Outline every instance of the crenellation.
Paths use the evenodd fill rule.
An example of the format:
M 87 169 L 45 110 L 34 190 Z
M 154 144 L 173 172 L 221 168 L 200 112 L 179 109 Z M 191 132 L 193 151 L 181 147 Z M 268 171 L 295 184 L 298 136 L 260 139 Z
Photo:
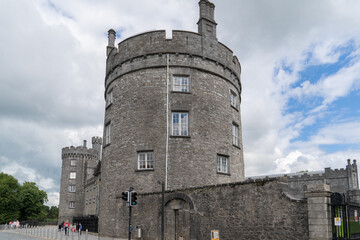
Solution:
M 228 68 L 239 77 L 238 73 L 240 69 L 240 65 L 237 58 L 234 58 L 233 53 L 227 46 L 217 41 L 201 41 L 202 37 L 197 33 L 186 31 L 173 30 L 173 39 L 166 39 L 166 35 L 165 30 L 159 30 L 157 31 L 146 32 L 131 37 L 124 40 L 118 44 L 118 53 L 122 53 L 120 54 L 110 53 L 107 60 L 107 64 L 106 77 L 113 72 L 116 67 L 136 58 L 144 58 L 145 55 L 162 54 L 188 54 L 204 57 L 212 61 L 220 63 L 223 67 Z M 148 43 L 148 38 L 152 39 L 151 44 Z

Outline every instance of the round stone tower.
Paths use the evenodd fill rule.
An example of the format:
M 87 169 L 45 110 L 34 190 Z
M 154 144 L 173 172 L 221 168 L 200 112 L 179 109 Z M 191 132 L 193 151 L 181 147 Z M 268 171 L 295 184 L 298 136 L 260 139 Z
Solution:
M 164 182 L 167 191 L 191 187 L 240 181 L 244 179 L 244 167 L 241 128 L 240 106 L 241 100 L 240 63 L 231 50 L 216 39 L 216 23 L 214 19 L 214 5 L 206 0 L 201 0 L 199 4 L 200 8 L 200 18 L 198 22 L 198 33 L 183 31 L 173 31 L 170 39 L 166 38 L 166 31 L 155 31 L 144 33 L 125 39 L 115 47 L 115 31 L 111 29 L 108 33 L 108 38 L 105 86 L 106 109 L 105 113 L 100 195 L 102 196 L 100 204 L 100 233 L 110 232 L 114 226 L 120 225 L 109 220 L 116 210 L 116 198 L 124 191 L 132 187 L 138 192 L 142 193 L 162 190 L 159 182 Z
M 87 148 L 87 141 L 84 139 L 83 145 L 75 147 L 74 146 L 62 148 L 62 160 L 61 183 L 60 190 L 59 213 L 58 223 L 68 220 L 72 223 L 73 217 L 83 216 L 84 204 L 84 191 L 87 178 L 91 178 L 100 158 L 100 152 L 102 139 L 99 137 L 92 137 L 92 148 Z

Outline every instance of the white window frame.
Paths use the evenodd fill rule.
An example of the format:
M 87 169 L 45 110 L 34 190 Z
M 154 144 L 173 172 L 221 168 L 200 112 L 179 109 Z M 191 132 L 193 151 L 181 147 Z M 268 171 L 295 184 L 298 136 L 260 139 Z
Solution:
M 107 145 L 111 143 L 111 122 L 110 122 L 106 124 L 105 127 L 105 145 Z
M 233 145 L 238 146 L 239 146 L 239 126 L 237 124 L 233 123 L 232 126 L 232 136 L 233 140 L 232 138 Z
M 178 76 L 174 75 L 173 78 L 173 91 L 180 92 L 189 92 L 190 83 L 190 79 L 189 76 Z
M 187 112 L 172 112 L 172 135 L 175 136 L 189 136 L 189 113 Z
M 222 155 L 217 155 L 217 172 L 220 173 L 227 173 L 228 175 L 229 171 L 229 157 Z
M 76 191 L 76 185 L 69 185 L 69 192 L 75 193 Z
M 113 102 L 113 89 L 110 89 L 107 93 L 106 101 L 107 105 L 108 106 L 112 104 Z
M 146 152 L 138 152 L 138 170 L 154 169 L 154 155 L 153 151 L 150 151 Z
M 230 90 L 230 102 L 232 107 L 237 108 L 237 95 L 234 91 Z
M 70 159 L 70 165 L 72 166 L 76 166 L 77 164 L 77 160 L 75 159 Z
M 74 209 L 75 207 L 75 201 L 70 201 L 69 204 L 69 208 Z
M 70 172 L 70 174 L 69 178 L 75 180 L 76 178 L 76 172 Z

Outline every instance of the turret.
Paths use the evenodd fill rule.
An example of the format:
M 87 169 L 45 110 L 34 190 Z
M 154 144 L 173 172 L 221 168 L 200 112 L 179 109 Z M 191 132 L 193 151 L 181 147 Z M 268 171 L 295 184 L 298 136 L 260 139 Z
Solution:
M 96 150 L 97 152 L 98 150 L 99 156 L 100 158 L 101 156 L 101 152 L 102 138 L 100 137 L 92 137 L 92 149 Z
M 115 47 L 114 43 L 115 45 L 116 34 L 115 30 L 112 29 L 108 30 L 108 40 L 107 53 L 107 57 L 111 51 L 115 48 Z
M 347 168 L 348 177 L 349 181 L 349 190 L 354 190 L 359 189 L 358 184 L 358 176 L 357 165 L 356 160 L 353 160 L 353 164 L 351 164 L 351 160 L 349 159 L 348 158 L 348 163 L 346 168 Z
M 199 1 L 200 11 L 200 17 L 198 23 L 198 33 L 202 35 L 204 37 L 211 37 L 216 38 L 216 26 L 217 24 L 214 19 L 214 13 L 215 5 L 207 0 L 201 0 Z

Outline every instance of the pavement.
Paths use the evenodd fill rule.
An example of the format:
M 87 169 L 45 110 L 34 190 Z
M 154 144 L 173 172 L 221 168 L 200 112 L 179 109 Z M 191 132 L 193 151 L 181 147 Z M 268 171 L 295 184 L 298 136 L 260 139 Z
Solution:
M 81 235 L 77 232 L 70 232 L 68 236 L 66 236 L 64 231 L 59 232 L 57 226 L 47 226 L 43 227 L 28 228 L 14 229 L 10 229 L 0 230 L 0 240 L 30 240 L 49 239 L 54 240 L 52 239 L 61 240 L 126 240 L 128 239 L 113 238 L 105 237 L 101 237 L 96 234 L 92 233 L 88 233 L 84 230 Z

